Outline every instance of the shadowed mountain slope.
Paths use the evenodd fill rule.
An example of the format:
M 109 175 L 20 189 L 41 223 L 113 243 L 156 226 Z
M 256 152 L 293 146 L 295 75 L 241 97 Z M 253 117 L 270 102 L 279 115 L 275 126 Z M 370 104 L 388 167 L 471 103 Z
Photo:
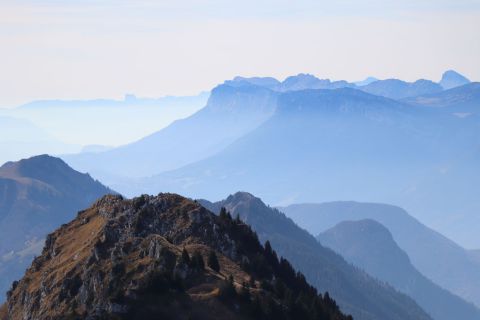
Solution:
M 231 212 L 234 217 L 238 215 L 240 219 L 252 227 L 257 233 L 261 241 L 269 241 L 278 254 L 290 260 L 294 266 L 304 274 L 309 282 L 321 291 L 328 291 L 339 304 L 342 310 L 353 315 L 357 320 L 368 319 L 421 319 L 430 318 L 410 298 L 375 280 L 363 272 L 346 263 L 344 259 L 332 251 L 320 245 L 313 236 L 296 225 L 288 218 L 277 210 L 267 206 L 259 199 L 247 193 L 239 192 L 222 201 L 212 203 L 205 200 L 199 200 L 200 203 L 214 212 L 219 212 L 222 206 Z
M 401 249 L 407 253 L 412 263 L 417 270 L 440 286 L 468 301 L 474 302 L 478 307 L 480 303 L 480 264 L 471 257 L 471 253 L 439 233 L 427 227 L 411 216 L 404 210 L 398 207 L 384 204 L 349 202 L 330 202 L 319 204 L 296 204 L 280 208 L 289 217 L 312 234 L 319 234 L 343 221 L 354 221 L 366 219 L 371 219 L 380 223 L 390 231 L 395 241 Z
M 344 221 L 320 234 L 317 238 L 321 244 L 327 246 L 343 256 L 347 260 L 373 276 L 392 285 L 398 290 L 413 298 L 421 307 L 431 315 L 433 319 L 444 320 L 456 319 L 461 320 L 474 320 L 480 318 L 480 310 L 460 298 L 441 288 L 425 277 L 411 264 L 408 256 L 395 242 L 391 234 L 386 228 L 376 221 L 375 220 Z
M 75 212 L 91 204 L 98 198 L 112 191 L 93 179 L 88 175 L 77 172 L 72 169 L 60 159 L 44 155 L 18 161 L 5 163 L 0 169 L 0 286 L 1 294 L 0 301 L 4 299 L 4 295 L 8 287 L 14 279 L 20 276 L 35 254 L 39 253 L 45 236 L 57 227 L 73 218 Z

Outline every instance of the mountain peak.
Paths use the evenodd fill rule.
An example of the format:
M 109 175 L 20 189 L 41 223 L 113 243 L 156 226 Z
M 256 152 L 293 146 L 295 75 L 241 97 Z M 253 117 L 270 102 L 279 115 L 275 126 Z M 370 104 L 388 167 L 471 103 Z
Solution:
M 464 76 L 457 72 L 453 70 L 447 70 L 447 71 L 443 73 L 442 78 L 440 82 L 440 84 L 445 90 L 464 85 L 470 83 L 470 80 L 468 79 Z
M 25 159 L 15 162 L 6 162 L 0 169 L 0 176 L 12 179 L 28 179 L 38 181 L 50 185 L 60 191 L 66 193 L 74 193 L 83 188 L 89 188 L 95 183 L 99 189 L 105 188 L 101 184 L 92 179 L 88 173 L 81 173 L 73 169 L 61 159 L 48 155 L 44 154 Z
M 142 196 L 128 201 L 119 196 L 106 196 L 97 201 L 92 207 L 79 213 L 75 219 L 48 236 L 41 256 L 35 259 L 22 280 L 16 282 L 8 293 L 7 308 L 9 319 L 50 319 L 68 316 L 72 318 L 133 319 L 169 318 L 182 319 L 223 319 L 227 318 L 242 319 L 270 318 L 271 313 L 281 312 L 285 319 L 295 319 L 299 312 L 306 319 L 330 319 L 347 320 L 352 318 L 341 314 L 335 302 L 327 296 L 319 296 L 316 290 L 306 282 L 304 276 L 295 272 L 288 261 L 278 258 L 260 244 L 257 237 L 246 224 L 232 219 L 229 215 L 216 216 L 195 202 L 175 194 L 160 194 L 156 196 Z M 291 304 L 289 296 L 295 297 L 302 296 L 305 301 Z M 279 295 L 275 287 L 282 286 L 284 295 Z M 251 308 L 256 309 L 256 316 L 251 316 Z
M 332 228 L 324 232 L 319 238 L 321 239 L 332 238 L 336 238 L 340 236 L 347 236 L 357 240 L 361 239 L 370 244 L 379 243 L 388 244 L 389 246 L 394 243 L 393 237 L 388 229 L 378 222 L 372 219 L 363 219 L 356 221 L 342 221 Z
M 24 159 L 14 162 L 13 161 L 5 163 L 4 165 L 0 167 L 0 174 L 16 174 L 21 175 L 25 177 L 33 177 L 39 170 L 44 171 L 51 171 L 52 169 L 59 170 L 65 170 L 69 168 L 67 164 L 62 160 L 58 158 L 45 154 Z
M 438 320 L 461 319 L 469 320 L 478 319 L 480 315 L 480 310 L 465 301 L 436 285 L 425 277 L 412 265 L 409 257 L 397 244 L 389 230 L 380 223 L 370 219 L 352 221 L 343 221 L 332 228 L 322 233 L 318 237 L 319 241 L 342 255 L 348 261 L 375 277 L 391 285 L 401 292 L 405 293 L 414 298 L 433 318 Z M 443 301 L 439 305 L 438 301 Z
M 247 201 L 245 202 L 256 201 L 264 203 L 261 200 L 250 193 L 242 191 L 239 191 L 235 193 L 229 196 L 228 196 L 227 200 L 230 201 Z
M 280 81 L 272 77 L 244 77 L 238 76 L 233 79 L 234 80 L 228 81 L 226 81 L 227 84 L 234 85 L 240 85 L 243 83 L 247 83 L 272 89 L 273 89 L 280 84 Z
M 280 91 L 292 91 L 308 89 L 314 89 L 323 88 L 329 86 L 332 82 L 328 79 L 320 79 L 315 76 L 311 74 L 304 73 L 300 73 L 300 74 L 293 76 L 288 77 L 281 83 L 280 87 Z
M 438 92 L 442 91 L 442 87 L 438 84 L 432 81 L 423 79 L 418 80 L 412 83 L 397 79 L 386 79 L 372 82 L 367 85 L 361 87 L 360 89 L 366 92 L 376 95 L 387 97 L 393 99 L 402 99 L 415 96 L 432 93 Z

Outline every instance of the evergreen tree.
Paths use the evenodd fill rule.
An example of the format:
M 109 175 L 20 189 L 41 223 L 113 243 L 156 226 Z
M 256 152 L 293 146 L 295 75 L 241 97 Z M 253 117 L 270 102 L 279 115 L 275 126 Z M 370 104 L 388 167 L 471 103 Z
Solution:
M 215 271 L 218 272 L 220 271 L 220 265 L 216 254 L 215 251 L 211 250 L 209 254 L 207 263 L 210 268 Z
M 204 270 L 205 266 L 205 264 L 202 256 L 199 251 L 195 251 L 195 252 L 192 257 L 191 262 L 193 267 L 198 270 Z
M 220 299 L 225 300 L 229 300 L 234 298 L 238 295 L 237 294 L 234 284 L 233 277 L 231 274 L 227 279 L 223 281 L 221 286 L 220 287 Z
M 256 288 L 255 280 L 253 276 L 254 275 L 252 275 L 249 280 L 249 287 L 254 288 Z
M 191 260 L 189 255 L 186 249 L 184 247 L 182 253 L 180 260 L 180 264 L 181 263 L 185 264 L 189 266 L 191 265 Z
M 232 219 L 231 215 L 230 214 L 226 209 L 225 207 L 222 207 L 219 214 L 219 217 L 223 220 L 227 221 L 231 221 Z
M 239 214 L 237 214 L 235 219 L 235 223 L 239 225 L 240 224 L 243 222 L 241 220 Z

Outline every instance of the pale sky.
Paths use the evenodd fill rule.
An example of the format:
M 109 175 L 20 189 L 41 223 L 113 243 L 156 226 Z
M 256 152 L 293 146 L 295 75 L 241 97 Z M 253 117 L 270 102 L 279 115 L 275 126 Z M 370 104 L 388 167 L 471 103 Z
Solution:
M 281 79 L 300 72 L 311 73 L 321 78 L 359 80 L 371 75 L 380 78 L 396 77 L 407 80 L 422 78 L 438 80 L 445 69 L 454 69 L 474 80 L 480 80 L 480 0 L 372 0 L 368 1 L 338 0 L 255 0 L 232 1 L 222 0 L 157 1 L 145 0 L 130 1 L 122 0 L 93 1 L 83 0 L 24 0 L 8 1 L 0 0 L 0 107 L 12 106 L 38 99 L 62 99 L 121 98 L 126 92 L 148 97 L 195 94 L 235 76 L 273 76 Z

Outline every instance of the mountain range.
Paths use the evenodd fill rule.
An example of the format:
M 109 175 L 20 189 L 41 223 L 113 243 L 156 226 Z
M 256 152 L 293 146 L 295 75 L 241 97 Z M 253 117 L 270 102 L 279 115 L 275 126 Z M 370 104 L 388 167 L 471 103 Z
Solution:
M 0 170 L 2 189 L 1 228 L 2 260 L 0 266 L 2 277 L 2 290 L 6 291 L 12 281 L 19 278 L 23 270 L 40 251 L 47 233 L 74 217 L 75 212 L 86 207 L 97 198 L 104 194 L 113 192 L 85 174 L 78 173 L 66 165 L 62 160 L 48 156 L 39 156 L 17 162 L 6 163 Z M 342 258 L 331 251 L 319 245 L 315 239 L 277 211 L 266 206 L 258 199 L 246 193 L 239 193 L 221 203 L 234 213 L 243 212 L 241 217 L 259 233 L 259 239 L 263 242 L 270 240 L 274 249 L 281 255 L 292 260 L 294 266 L 306 274 L 306 278 L 321 292 L 329 291 L 330 295 L 339 300 L 342 311 L 355 313 L 357 319 L 429 319 L 428 315 L 409 298 L 400 294 L 347 264 Z M 61 253 L 78 255 L 82 249 L 73 247 L 81 246 L 85 243 L 67 225 L 63 225 L 58 233 L 65 236 L 60 247 L 71 246 L 66 249 L 54 249 L 55 255 L 64 267 L 66 259 Z M 158 198 L 143 197 L 124 204 L 133 208 L 143 215 L 146 210 L 139 210 L 145 201 L 152 205 L 165 198 L 171 199 L 168 195 Z M 110 203 L 124 203 L 121 197 L 117 196 L 97 203 L 94 207 L 98 211 L 110 210 Z M 31 315 L 37 314 L 41 319 L 47 313 L 54 311 L 37 310 L 37 305 L 21 303 L 23 307 L 29 308 L 26 314 Z M 52 288 L 72 286 L 71 276 L 64 277 L 64 272 L 58 282 L 50 283 Z M 81 211 L 73 224 L 89 224 L 90 214 Z M 58 308 L 58 299 L 65 299 L 64 293 L 60 293 L 63 298 L 53 295 L 41 305 L 51 309 L 46 301 L 53 301 Z M 172 233 L 185 231 L 184 226 L 174 225 L 164 236 L 168 238 Z M 45 255 L 46 248 L 38 259 L 43 261 L 51 258 L 51 254 Z M 174 202 L 189 203 L 186 199 L 173 196 Z M 48 235 L 46 243 L 47 248 L 52 245 L 54 237 Z M 31 274 L 31 268 L 36 268 L 40 265 L 35 261 L 26 276 L 39 277 Z M 118 232 L 124 229 L 114 225 L 107 230 Z M 219 204 L 210 204 L 205 201 L 198 201 L 204 205 L 218 208 Z M 302 257 L 295 248 L 300 248 L 309 254 Z M 137 220 L 148 224 L 148 219 L 143 216 Z M 178 253 L 182 247 L 178 243 L 174 253 Z M 171 211 L 178 215 L 178 209 L 171 207 Z M 78 268 L 86 266 L 80 260 Z M 74 305 L 78 302 L 69 301 L 68 305 Z M 13 289 L 17 288 L 18 284 L 14 282 Z M 188 250 L 193 251 L 194 246 L 190 246 Z M 270 228 L 261 227 L 270 224 Z M 91 227 L 99 227 L 93 223 Z M 95 266 L 102 268 L 97 262 Z
M 435 284 L 424 276 L 412 265 L 408 256 L 395 242 L 390 232 L 379 223 L 373 220 L 366 219 L 355 221 L 344 221 L 318 235 L 319 242 L 340 254 L 348 261 L 375 277 L 390 284 L 400 291 L 411 297 L 435 319 L 441 320 L 460 319 L 480 319 L 480 310 L 473 305 L 468 303 Z
M 224 85 L 213 89 L 206 107 L 186 119 L 176 121 L 165 129 L 144 138 L 134 143 L 104 152 L 92 154 L 83 154 L 63 157 L 69 164 L 78 170 L 91 173 L 105 181 L 109 181 L 111 176 L 122 176 L 137 177 L 148 176 L 154 173 L 175 169 L 210 156 L 221 150 L 240 137 L 255 128 L 269 117 L 273 112 L 276 101 L 276 93 L 263 87 L 251 86 L 232 87 Z
M 470 302 L 480 306 L 480 265 L 471 252 L 465 249 L 439 233 L 429 228 L 411 216 L 404 210 L 395 206 L 382 204 L 353 202 L 333 202 L 318 204 L 296 204 L 280 208 L 285 214 L 311 233 L 317 235 L 344 221 L 356 221 L 366 219 L 376 220 L 388 229 L 401 250 L 405 251 L 414 267 L 426 277 L 442 287 Z
M 187 117 L 203 107 L 209 96 L 209 92 L 204 92 L 197 95 L 180 97 L 170 96 L 159 98 L 141 98 L 130 94 L 121 100 L 104 99 L 84 100 L 38 100 L 17 107 L 0 109 L 0 116 L 11 117 L 29 122 L 40 128 L 50 136 L 76 148 L 62 148 L 54 154 L 78 153 L 82 146 L 93 145 L 117 146 L 129 143 L 159 130 L 175 120 Z M 48 149 L 38 153 L 49 153 Z
M 295 271 L 287 260 L 278 257 L 268 244 L 263 248 L 255 233 L 241 221 L 235 220 L 226 212 L 218 217 L 191 200 L 172 194 L 161 194 L 155 197 L 144 196 L 125 201 L 121 196 L 105 196 L 88 209 L 79 213 L 76 218 L 49 235 L 41 255 L 35 259 L 23 278 L 11 287 L 6 304 L 0 308 L 0 319 L 207 319 L 292 319 L 353 320 L 340 312 L 336 303 L 328 294 L 318 295 L 317 290 L 308 284 L 302 274 Z
M 306 73 L 286 78 L 283 82 L 270 78 L 236 78 L 221 85 L 212 90 L 207 106 L 195 114 L 132 144 L 97 153 L 65 156 L 64 160 L 79 171 L 88 172 L 114 189 L 130 196 L 161 191 L 173 191 L 193 197 L 220 198 L 227 192 L 232 193 L 239 189 L 248 190 L 277 205 L 308 201 L 319 202 L 341 199 L 400 204 L 426 223 L 469 248 L 479 248 L 480 241 L 473 226 L 478 220 L 480 205 L 476 199 L 480 170 L 477 171 L 480 118 L 475 110 L 480 90 L 476 82 L 443 91 L 439 84 L 421 80 L 413 83 L 385 80 L 379 80 L 363 86 L 320 79 Z M 383 90 L 395 92 L 396 100 L 380 96 Z M 383 88 L 374 95 L 361 90 Z M 427 105 L 424 101 L 437 101 L 438 108 Z M 407 97 L 411 94 L 423 94 L 418 97 Z M 309 87 L 326 89 L 304 89 Z M 449 197 L 440 196 L 449 193 Z
M 27 265 L 31 263 L 32 258 L 40 252 L 45 236 L 57 227 L 73 218 L 77 211 L 90 205 L 99 197 L 113 192 L 88 175 L 77 172 L 70 168 L 60 159 L 44 155 L 34 157 L 16 162 L 8 162 L 0 168 L 0 290 L 1 294 L 0 301 L 4 300 L 4 294 L 12 281 L 21 276 Z
M 219 213 L 222 207 L 226 208 L 234 217 L 238 216 L 240 220 L 251 226 L 262 242 L 269 241 L 278 254 L 292 262 L 293 266 L 304 274 L 307 280 L 321 292 L 328 291 L 337 301 L 342 311 L 353 315 L 354 319 L 417 319 L 430 318 L 413 300 L 399 293 L 388 285 L 379 282 L 362 271 L 349 264 L 339 255 L 319 244 L 313 236 L 296 225 L 293 221 L 277 210 L 266 205 L 258 198 L 244 192 L 238 192 L 221 201 L 213 203 L 206 200 L 198 200 L 198 202 L 213 212 Z
M 138 99 L 130 94 L 122 101 L 42 101 L 1 113 L 0 129 L 5 132 L 0 141 L 6 147 L 5 160 L 24 156 L 23 146 L 31 151 L 54 153 L 76 147 L 51 137 L 65 131 L 73 134 L 64 141 L 90 133 L 93 144 L 82 149 L 82 153 L 62 156 L 64 161 L 45 155 L 3 165 L 0 169 L 0 287 L 3 291 L 41 249 L 46 234 L 74 217 L 75 213 L 114 189 L 131 198 L 141 193 L 176 192 L 192 198 L 218 199 L 239 189 L 248 190 L 275 205 L 310 202 L 281 208 L 301 226 L 248 193 L 237 193 L 215 204 L 202 199 L 197 202 L 219 215 L 218 219 L 183 197 L 169 194 L 125 200 L 119 196 L 106 197 L 48 238 L 42 256 L 36 259 L 23 280 L 13 284 L 8 303 L 0 311 L 15 318 L 55 318 L 57 309 L 74 317 L 97 317 L 97 310 L 107 317 L 137 317 L 177 312 L 186 318 L 193 316 L 180 309 L 165 310 L 154 303 L 164 292 L 150 292 L 144 281 L 158 275 L 153 269 L 145 272 L 141 247 L 130 249 L 130 243 L 159 234 L 158 244 L 166 249 L 153 260 L 171 267 L 161 269 L 161 286 L 175 305 L 197 310 L 200 318 L 207 305 L 220 312 L 217 317 L 233 316 L 232 309 L 254 310 L 271 318 L 277 309 L 305 311 L 305 304 L 291 298 L 300 285 L 318 313 L 346 319 L 337 308 L 357 319 L 476 319 L 478 310 L 470 302 L 480 305 L 479 253 L 471 248 L 480 248 L 477 226 L 480 222 L 478 197 L 480 148 L 479 83 L 473 83 L 454 71 L 447 71 L 439 83 L 423 79 L 411 83 L 395 79 L 365 81 L 361 83 L 320 79 L 307 73 L 289 77 L 282 81 L 267 77 L 237 77 L 213 88 L 203 110 L 197 103 L 208 95 L 167 99 Z M 242 258 L 225 252 L 206 235 L 196 234 L 197 229 L 221 228 L 225 223 L 233 229 L 224 229 L 228 240 L 236 237 L 240 228 L 249 239 L 257 238 L 244 224 L 251 226 L 264 246 L 257 241 Z M 141 133 L 140 140 L 114 148 L 94 139 L 107 130 L 112 138 L 126 141 L 128 135 Z M 217 270 L 218 266 L 201 267 L 204 258 L 210 259 L 208 252 L 218 252 L 222 268 L 244 270 L 230 278 Z M 251 258 L 267 259 L 272 276 L 252 269 Z M 175 267 L 188 265 L 193 276 L 180 286 Z M 296 274 L 287 259 L 302 273 L 279 284 L 272 280 L 286 275 L 275 266 L 283 264 L 288 275 Z M 79 291 L 79 282 L 86 283 L 89 275 L 101 279 L 107 273 L 109 283 L 97 282 Z M 77 263 L 76 251 L 95 257 L 97 263 Z M 38 286 L 30 282 L 40 272 L 46 276 L 53 269 L 57 269 Z M 90 244 L 84 234 L 85 227 L 99 233 Z M 353 199 L 370 203 L 346 202 L 314 204 L 335 199 Z M 106 241 L 108 257 L 99 255 L 97 246 Z M 154 211 L 151 226 L 137 222 Z M 395 203 L 407 209 L 417 220 L 400 208 L 371 202 Z M 150 134 L 181 114 L 186 117 Z M 125 272 L 124 261 L 142 269 Z M 226 287 L 231 294 L 227 303 L 221 301 Z M 193 215 L 189 221 L 190 210 L 201 210 L 201 219 Z M 78 308 L 93 301 L 95 308 Z M 101 131 L 88 131 L 86 122 Z M 254 278 L 249 287 L 239 282 Z M 134 223 L 145 232 L 130 228 Z M 172 225 L 157 219 L 157 213 Z M 254 298 L 240 301 L 244 294 Z M 110 263 L 122 260 L 118 268 Z M 141 309 L 135 297 L 140 293 Z M 58 131 L 54 135 L 43 127 Z M 114 232 L 115 239 L 105 240 Z M 328 294 L 317 296 L 315 290 Z M 168 256 L 178 262 L 170 264 Z
M 278 204 L 307 201 L 327 201 L 333 199 L 351 199 L 399 204 L 413 212 L 425 222 L 451 237 L 473 247 L 480 241 L 473 226 L 478 220 L 476 213 L 480 208 L 476 195 L 480 172 L 477 168 L 479 153 L 477 146 L 480 123 L 478 116 L 460 117 L 428 107 L 414 107 L 406 103 L 365 93 L 355 89 L 342 89 L 289 91 L 278 96 L 274 114 L 254 129 L 207 157 L 179 168 L 150 177 L 110 184 L 116 189 L 127 195 L 170 190 L 194 197 L 219 198 L 226 192 L 234 192 L 238 189 L 248 190 L 265 198 L 269 203 Z M 104 155 L 95 155 L 89 162 L 94 166 Z M 66 158 L 73 167 L 77 167 L 73 159 Z M 470 89 L 464 87 L 450 90 Z M 451 196 L 442 197 L 446 192 Z

